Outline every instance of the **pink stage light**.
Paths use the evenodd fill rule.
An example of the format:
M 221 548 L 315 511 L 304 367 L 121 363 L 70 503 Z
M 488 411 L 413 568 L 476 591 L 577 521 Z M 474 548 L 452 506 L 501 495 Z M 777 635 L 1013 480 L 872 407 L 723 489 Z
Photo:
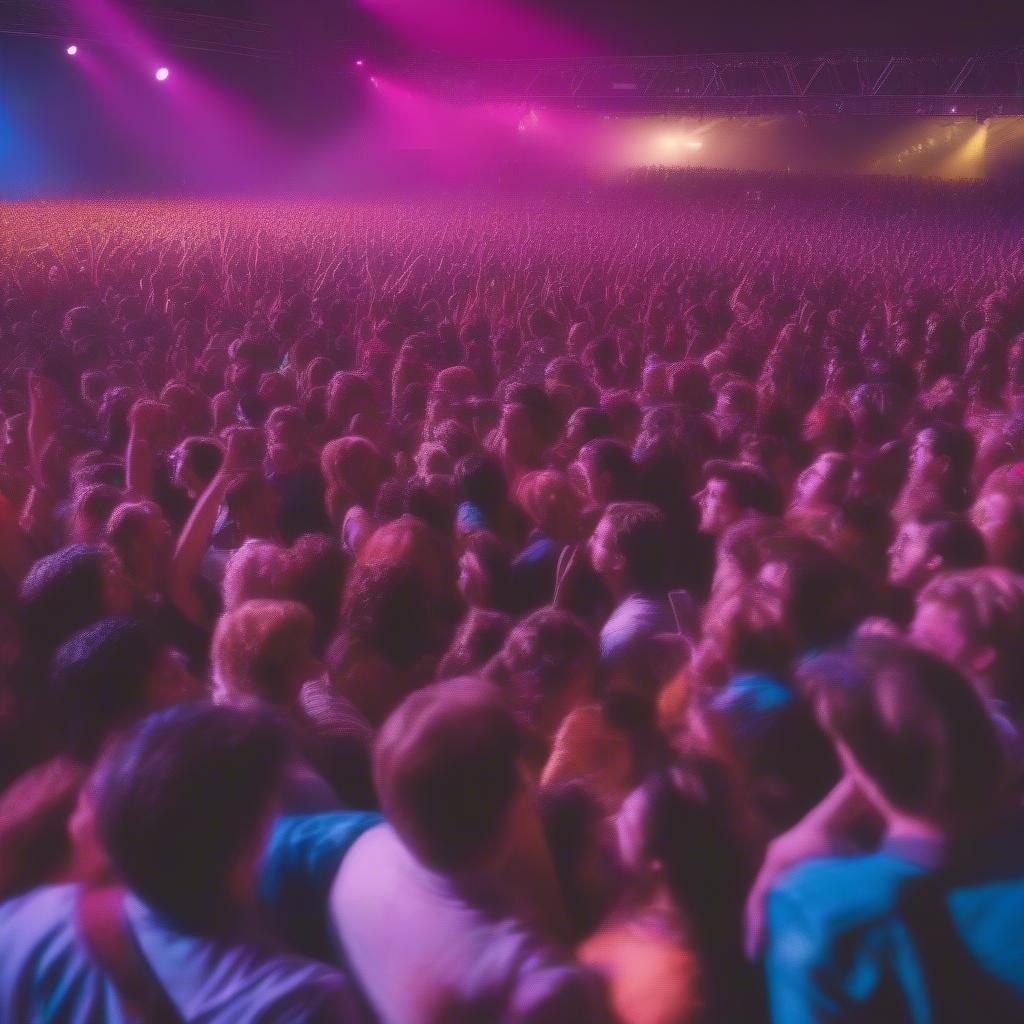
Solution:
M 78 49 L 77 45 L 71 44 L 66 49 L 66 53 L 70 56 L 74 56 L 78 53 Z
M 167 80 L 169 76 L 169 69 L 165 67 L 161 67 L 156 71 L 155 76 L 157 80 L 162 82 Z
M 363 68 L 365 64 L 365 60 L 362 58 L 357 58 L 355 61 L 355 67 L 359 68 Z

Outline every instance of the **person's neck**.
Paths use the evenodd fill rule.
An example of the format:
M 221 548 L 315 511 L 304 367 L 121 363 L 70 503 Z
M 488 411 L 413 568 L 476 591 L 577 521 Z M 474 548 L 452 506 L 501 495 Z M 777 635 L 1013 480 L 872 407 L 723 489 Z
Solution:
M 635 590 L 624 576 L 618 575 L 606 575 L 602 577 L 617 606 L 627 599 Z

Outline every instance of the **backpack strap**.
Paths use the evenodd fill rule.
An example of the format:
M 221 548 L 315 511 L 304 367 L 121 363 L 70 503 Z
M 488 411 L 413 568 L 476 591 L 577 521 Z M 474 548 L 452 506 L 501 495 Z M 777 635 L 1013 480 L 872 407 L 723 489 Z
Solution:
M 183 1024 L 183 1020 L 140 949 L 125 913 L 125 890 L 111 887 L 80 890 L 76 912 L 79 931 L 93 960 L 112 981 L 123 1010 L 128 1020 L 140 1024 Z

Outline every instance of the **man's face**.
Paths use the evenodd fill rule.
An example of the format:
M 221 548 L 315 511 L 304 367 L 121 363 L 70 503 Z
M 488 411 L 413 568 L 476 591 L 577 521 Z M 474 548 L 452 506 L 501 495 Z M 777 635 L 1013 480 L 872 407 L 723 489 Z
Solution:
M 927 563 L 931 555 L 928 543 L 928 530 L 920 524 L 915 522 L 908 522 L 901 528 L 889 550 L 889 582 L 896 586 L 918 588 L 933 574 Z
M 604 578 L 617 576 L 622 570 L 622 557 L 617 546 L 615 531 L 607 517 L 603 517 L 599 522 L 590 539 L 588 546 L 591 562 L 595 571 Z
M 926 601 L 918 606 L 909 631 L 909 639 L 918 646 L 943 658 L 966 674 L 971 674 L 973 646 L 966 626 L 960 613 L 944 604 L 934 601 Z
M 730 484 L 725 480 L 714 477 L 708 480 L 704 488 L 697 496 L 701 516 L 700 531 L 712 535 L 719 535 L 739 518 L 740 511 L 732 496 Z

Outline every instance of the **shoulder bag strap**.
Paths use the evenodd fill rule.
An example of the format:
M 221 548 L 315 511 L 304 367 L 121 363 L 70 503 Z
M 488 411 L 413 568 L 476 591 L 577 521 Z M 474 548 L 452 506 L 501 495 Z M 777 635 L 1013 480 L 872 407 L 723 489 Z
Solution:
M 142 1024 L 183 1024 L 183 1020 L 139 948 L 125 913 L 125 891 L 118 888 L 82 889 L 76 910 L 78 927 L 91 956 L 99 967 L 110 977 L 128 1020 Z

